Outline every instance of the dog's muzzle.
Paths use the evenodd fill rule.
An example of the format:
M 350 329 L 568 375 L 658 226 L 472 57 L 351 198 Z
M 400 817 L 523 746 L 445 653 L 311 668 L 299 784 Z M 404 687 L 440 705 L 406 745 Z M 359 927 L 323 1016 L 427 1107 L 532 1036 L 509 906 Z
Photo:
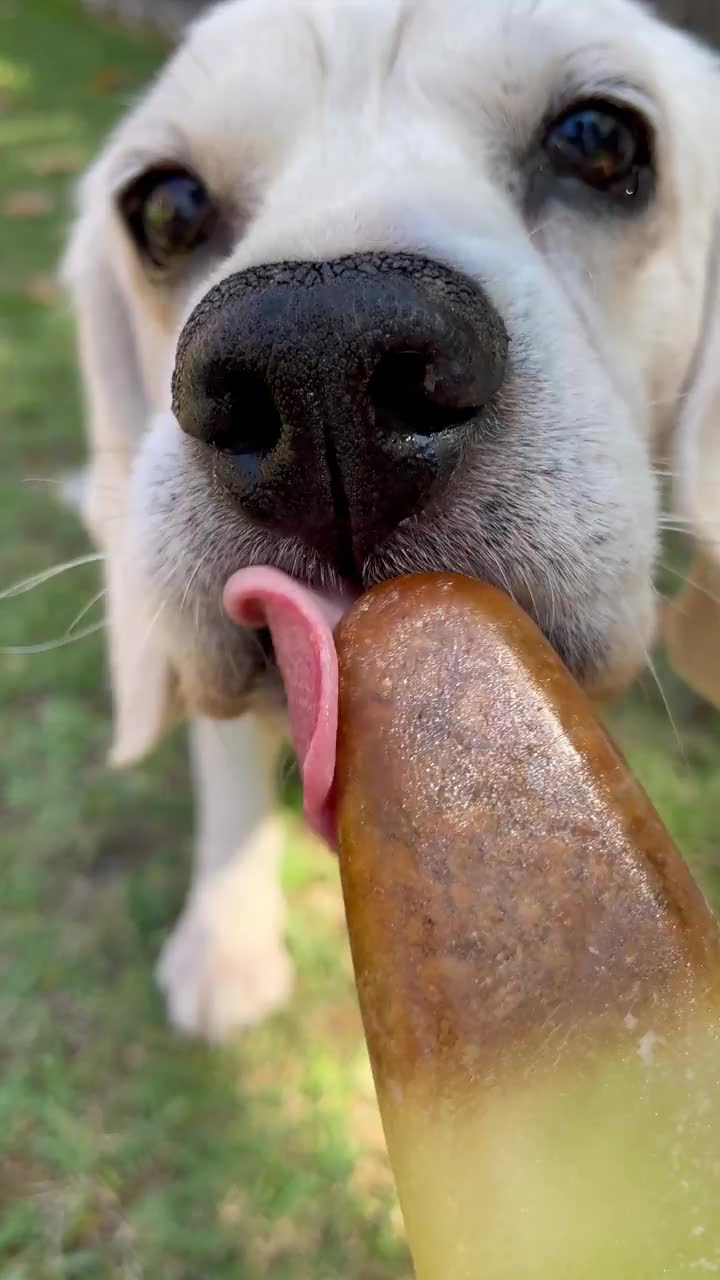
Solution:
M 369 554 L 404 520 L 420 511 L 451 477 L 467 445 L 481 432 L 484 412 L 503 382 L 509 340 L 502 320 L 481 288 L 469 279 L 437 263 L 409 254 L 365 254 L 328 262 L 272 264 L 232 275 L 210 290 L 191 315 L 179 339 L 173 386 L 173 409 L 182 430 L 213 449 L 213 465 L 247 514 L 280 535 L 298 537 L 351 577 Z

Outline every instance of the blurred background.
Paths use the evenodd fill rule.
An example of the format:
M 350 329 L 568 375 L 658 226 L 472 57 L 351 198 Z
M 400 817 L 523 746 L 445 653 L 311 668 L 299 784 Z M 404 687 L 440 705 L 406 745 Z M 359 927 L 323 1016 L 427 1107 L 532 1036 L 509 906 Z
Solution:
M 299 975 L 292 1007 L 233 1048 L 212 1051 L 172 1037 L 152 981 L 152 965 L 180 907 L 188 874 L 191 818 L 183 739 L 179 734 L 146 766 L 117 777 L 105 772 L 109 714 L 96 564 L 87 564 L 0 601 L 0 1226 L 0 1280 L 257 1280 L 402 1280 L 410 1276 L 355 1004 L 335 864 L 307 843 L 296 820 L 292 781 L 287 786 L 288 856 L 284 875 L 291 905 L 290 942 Z M 72 184 L 113 122 L 151 76 L 166 51 L 169 35 L 197 5 L 185 0 L 0 0 L 0 590 L 91 550 L 75 518 L 61 507 L 58 477 L 82 459 L 80 404 L 71 326 L 54 275 L 67 223 Z M 720 903 L 720 719 L 673 680 L 658 655 L 659 686 L 651 677 L 612 715 L 612 727 L 706 889 Z M 710 35 L 720 26 L 720 5 L 665 0 L 664 10 Z M 675 591 L 682 547 L 667 546 L 659 589 Z

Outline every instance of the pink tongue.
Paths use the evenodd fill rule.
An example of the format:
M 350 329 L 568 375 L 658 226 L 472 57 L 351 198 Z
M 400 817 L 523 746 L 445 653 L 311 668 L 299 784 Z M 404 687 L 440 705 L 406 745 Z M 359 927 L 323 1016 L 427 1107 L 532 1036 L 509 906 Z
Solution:
M 348 598 L 326 596 L 307 588 L 279 570 L 267 567 L 242 569 L 230 578 L 224 592 L 224 606 L 229 616 L 240 625 L 255 628 L 266 626 L 270 629 L 276 656 L 285 685 L 292 738 L 302 774 L 305 816 L 309 824 L 323 839 L 334 845 L 335 835 L 333 786 L 334 782 L 338 712 L 338 672 L 333 630 L 352 600 Z

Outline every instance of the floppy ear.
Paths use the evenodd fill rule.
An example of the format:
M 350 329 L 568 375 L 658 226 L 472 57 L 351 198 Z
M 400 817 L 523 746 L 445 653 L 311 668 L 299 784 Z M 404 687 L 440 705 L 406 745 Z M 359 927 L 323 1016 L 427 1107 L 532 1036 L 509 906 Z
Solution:
M 135 331 L 113 265 L 111 213 L 93 200 L 92 173 L 80 195 L 84 208 L 75 227 L 64 262 L 63 274 L 76 312 L 90 451 L 89 465 L 80 496 L 81 513 L 91 535 L 105 555 L 106 612 L 114 710 L 114 738 L 110 760 L 117 766 L 133 763 L 153 747 L 160 735 L 178 716 L 174 674 L 155 632 L 153 612 L 128 544 L 128 510 L 130 471 L 138 444 L 152 412 L 139 363 Z
M 674 476 L 674 504 L 695 539 L 696 550 L 687 581 L 665 612 L 662 627 L 662 638 L 673 666 L 690 687 L 715 706 L 720 708 L 720 255 L 720 225 L 716 230 L 707 284 L 702 335 L 680 408 L 680 415 L 675 427 L 672 461 Z

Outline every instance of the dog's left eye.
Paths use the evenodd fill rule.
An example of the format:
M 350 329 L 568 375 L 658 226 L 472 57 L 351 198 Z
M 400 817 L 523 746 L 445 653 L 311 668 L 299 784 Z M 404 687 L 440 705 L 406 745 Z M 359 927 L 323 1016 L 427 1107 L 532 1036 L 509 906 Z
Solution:
M 547 131 L 544 142 L 545 151 L 557 176 L 574 178 L 595 189 L 625 199 L 631 199 L 640 194 L 644 178 L 651 172 L 652 163 L 650 130 L 638 112 L 628 107 L 599 100 L 575 105 L 556 120 Z
M 210 238 L 216 219 L 215 207 L 203 183 L 189 171 L 178 169 L 155 169 L 144 174 L 127 188 L 120 197 L 120 208 L 134 240 L 146 260 L 158 271 L 167 272 Z

